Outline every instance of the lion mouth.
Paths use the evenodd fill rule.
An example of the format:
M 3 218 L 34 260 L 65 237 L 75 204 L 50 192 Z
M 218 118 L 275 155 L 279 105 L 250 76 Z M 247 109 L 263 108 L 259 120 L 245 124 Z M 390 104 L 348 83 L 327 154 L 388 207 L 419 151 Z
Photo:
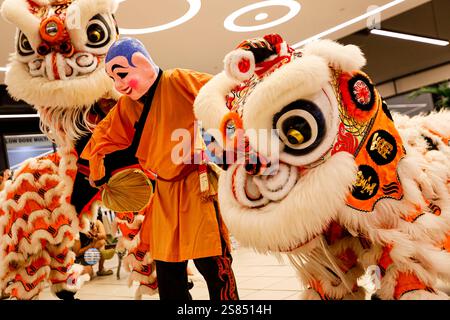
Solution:
M 232 189 L 235 200 L 241 205 L 245 207 L 254 209 L 263 207 L 273 203 L 281 202 L 294 188 L 296 186 L 299 179 L 299 172 L 297 168 L 280 162 L 278 169 L 274 174 L 263 176 L 254 176 L 247 174 L 247 173 L 243 165 L 236 166 L 232 174 Z
M 84 52 L 79 52 L 68 58 L 64 57 L 61 53 L 51 53 L 44 57 L 41 57 L 34 59 L 28 63 L 28 68 L 29 72 L 32 77 L 45 77 L 50 80 L 61 80 L 72 79 L 90 74 L 98 69 L 99 62 L 98 58 L 93 54 Z
M 239 205 L 247 210 L 262 213 L 275 213 L 282 209 L 282 205 L 291 192 L 298 188 L 301 178 L 307 171 L 300 171 L 298 167 L 290 165 L 284 163 L 280 163 L 277 169 L 273 174 L 264 176 L 253 176 L 248 174 L 243 165 L 236 166 L 231 173 L 231 178 L 232 194 L 235 200 Z M 307 239 L 298 240 L 297 242 L 293 241 L 291 245 L 285 245 L 271 246 L 270 251 L 288 254 L 300 251 L 308 251 L 310 247 L 315 247 L 316 240 L 320 238 L 321 232 L 326 229 L 326 224 L 322 230 L 309 236 Z
M 321 165 L 311 169 L 281 163 L 279 172 L 275 173 L 273 177 L 249 176 L 243 167 L 237 164 L 229 168 L 225 175 L 221 176 L 219 186 L 219 201 L 223 210 L 224 219 L 228 226 L 230 231 L 243 246 L 252 247 L 259 251 L 264 252 L 295 254 L 308 252 L 315 247 L 323 237 L 332 221 L 338 218 L 340 206 L 345 205 L 344 199 L 353 183 L 356 172 L 354 157 L 347 153 L 342 152 L 335 155 Z M 268 189 L 274 193 L 266 194 L 263 187 Z M 263 186 L 253 180 L 260 179 Z

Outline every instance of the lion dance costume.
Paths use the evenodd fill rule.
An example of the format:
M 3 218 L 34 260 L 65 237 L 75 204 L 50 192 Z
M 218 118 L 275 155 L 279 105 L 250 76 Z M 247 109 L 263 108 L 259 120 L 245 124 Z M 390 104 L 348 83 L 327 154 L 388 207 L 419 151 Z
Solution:
M 89 174 L 88 165 L 78 158 L 89 138 L 89 131 L 103 118 L 118 99 L 111 82 L 104 69 L 104 57 L 112 43 L 118 38 L 118 29 L 113 15 L 119 5 L 116 0 L 4 0 L 1 11 L 4 18 L 17 26 L 16 51 L 11 60 L 5 81 L 9 92 L 15 99 L 21 99 L 34 106 L 39 113 L 43 131 L 58 145 L 58 152 L 46 157 L 28 160 L 16 172 L 14 178 L 0 195 L 0 287 L 16 299 L 35 299 L 49 281 L 52 291 L 62 298 L 72 296 L 77 287 L 75 276 L 79 272 L 72 268 L 75 256 L 71 249 L 80 231 L 87 231 L 94 212 L 91 207 L 99 190 L 91 188 L 86 178 Z M 138 260 L 131 254 L 126 265 L 133 271 L 131 281 L 141 279 L 143 285 L 156 289 L 155 276 L 150 271 L 152 262 L 148 257 L 148 252 L 139 252 L 135 237 L 140 228 L 141 219 L 135 214 L 122 213 L 119 217 L 119 226 L 124 232 L 123 242 L 132 254 L 138 251 Z M 119 168 L 120 160 L 112 161 Z
M 361 71 L 366 61 L 359 48 L 351 45 L 346 46 L 327 40 L 313 42 L 296 52 L 278 35 L 269 35 L 262 38 L 245 41 L 225 57 L 225 71 L 216 76 L 201 89 L 195 105 L 196 115 L 226 149 L 241 155 L 219 179 L 219 200 L 224 219 L 231 232 L 242 245 L 251 247 L 262 253 L 285 254 L 296 268 L 305 289 L 303 299 L 362 299 L 366 294 L 356 281 L 368 270 L 379 270 L 379 285 L 376 295 L 382 299 L 447 299 L 447 295 L 435 288 L 437 279 L 448 280 L 450 275 L 449 237 L 450 233 L 450 206 L 449 185 L 450 165 L 449 130 L 450 112 L 445 112 L 412 118 L 400 116 L 393 117 L 368 76 Z

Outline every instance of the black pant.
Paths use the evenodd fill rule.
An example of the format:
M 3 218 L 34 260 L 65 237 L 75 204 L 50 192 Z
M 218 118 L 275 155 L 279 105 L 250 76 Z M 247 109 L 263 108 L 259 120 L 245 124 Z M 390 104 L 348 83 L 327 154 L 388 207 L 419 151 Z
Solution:
M 231 266 L 232 259 L 230 254 L 226 256 L 219 256 L 202 258 L 193 260 L 196 267 L 202 275 L 207 283 L 210 299 L 215 301 L 224 300 L 237 300 L 239 299 L 234 275 Z M 157 277 L 160 299 L 163 300 L 192 300 L 188 287 L 187 261 L 173 263 L 160 261 L 156 261 L 156 267 Z
M 215 301 L 224 300 L 239 300 L 234 274 L 231 267 L 232 258 L 228 247 L 221 234 L 222 252 L 221 256 L 206 257 L 193 260 L 196 267 L 202 275 L 207 283 L 210 299 Z M 188 287 L 187 261 L 171 263 L 171 262 L 155 261 L 160 300 L 192 300 Z M 216 212 L 219 213 L 216 202 Z

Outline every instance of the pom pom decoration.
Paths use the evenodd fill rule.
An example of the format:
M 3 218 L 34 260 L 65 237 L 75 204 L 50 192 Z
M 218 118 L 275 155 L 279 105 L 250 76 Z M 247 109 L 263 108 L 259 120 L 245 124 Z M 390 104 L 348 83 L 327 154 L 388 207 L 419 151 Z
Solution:
M 227 55 L 224 60 L 224 65 L 226 74 L 231 78 L 242 82 L 251 78 L 254 73 L 255 69 L 255 59 L 254 55 L 251 51 L 240 49 L 236 49 Z

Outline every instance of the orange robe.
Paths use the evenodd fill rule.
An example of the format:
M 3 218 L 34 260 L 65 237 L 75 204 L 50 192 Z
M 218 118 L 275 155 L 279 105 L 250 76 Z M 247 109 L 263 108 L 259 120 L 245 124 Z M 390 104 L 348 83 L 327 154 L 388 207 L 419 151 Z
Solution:
M 201 200 L 198 171 L 196 170 L 180 180 L 176 178 L 182 176 L 182 170 L 188 169 L 187 165 L 174 163 L 171 158 L 173 148 L 180 145 L 180 141 L 172 141 L 172 133 L 178 129 L 189 130 L 190 138 L 185 143 L 190 144 L 191 154 L 187 156 L 194 156 L 194 122 L 193 103 L 199 90 L 211 77 L 210 75 L 182 69 L 175 69 L 168 71 L 164 71 L 158 83 L 136 155 L 142 167 L 157 174 L 162 180 L 158 179 L 152 201 L 147 210 L 141 233 L 141 241 L 148 245 L 153 259 L 168 262 L 177 262 L 204 257 L 221 255 L 222 251 L 218 222 L 213 202 Z M 115 107 L 96 128 L 81 157 L 90 161 L 91 177 L 95 182 L 104 177 L 103 159 L 106 154 L 127 148 L 131 144 L 134 133 L 134 124 L 138 121 L 143 109 L 143 104 L 126 96 L 122 96 Z M 179 180 L 170 182 L 164 180 Z

